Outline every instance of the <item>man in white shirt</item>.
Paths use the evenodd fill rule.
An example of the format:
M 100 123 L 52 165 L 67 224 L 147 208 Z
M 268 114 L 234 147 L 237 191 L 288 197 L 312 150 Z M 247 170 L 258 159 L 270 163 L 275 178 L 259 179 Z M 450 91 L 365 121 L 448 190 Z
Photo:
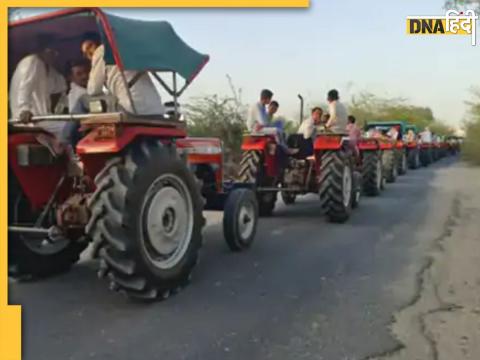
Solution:
M 345 105 L 339 101 L 339 95 L 337 90 L 333 89 L 328 92 L 327 97 L 329 115 L 330 115 L 329 119 L 325 126 L 332 131 L 342 133 L 346 132 L 348 121 L 348 113 L 347 109 Z
M 68 69 L 68 75 L 70 82 L 70 89 L 68 95 L 68 103 L 69 113 L 75 114 L 79 114 L 88 112 L 83 101 L 84 98 L 87 94 L 87 87 L 89 78 L 90 68 L 90 62 L 86 59 L 80 59 L 76 60 L 70 61 Z
M 266 107 L 270 103 L 273 96 L 273 92 L 267 89 L 261 91 L 260 97 L 260 101 L 256 103 L 250 108 L 249 115 L 247 121 L 247 129 L 251 132 L 259 131 L 263 127 L 268 126 L 268 116 L 267 112 Z
M 67 87 L 64 78 L 54 69 L 53 64 L 58 54 L 55 50 L 51 48 L 51 44 L 55 41 L 55 37 L 50 34 L 39 34 L 36 39 L 37 51 L 33 54 L 25 56 L 17 65 L 11 79 L 9 93 L 9 100 L 12 117 L 26 123 L 30 121 L 33 116 L 52 114 L 52 102 L 51 97 L 55 94 L 60 94 L 65 91 Z
M 81 50 L 85 57 L 91 61 L 91 69 L 87 89 L 88 95 L 98 95 L 103 94 L 104 85 L 111 94 L 115 96 L 119 104 L 126 112 L 144 115 L 163 115 L 165 110 L 160 97 L 152 81 L 147 73 L 140 74 L 136 71 L 124 70 L 126 84 L 120 71 L 116 65 L 106 65 L 104 58 L 105 49 L 101 42 L 98 34 L 89 32 L 85 35 L 81 46 Z M 131 87 L 127 84 L 135 79 Z M 130 100 L 129 91 L 133 102 L 133 107 Z
M 311 117 L 307 118 L 303 120 L 297 132 L 299 134 L 303 134 L 304 139 L 310 139 L 315 136 L 316 132 L 316 125 L 320 125 L 322 117 L 323 112 L 322 108 L 318 107 L 316 107 L 312 109 L 311 113 Z
M 421 132 L 420 136 L 423 143 L 431 143 L 432 141 L 432 133 L 430 131 L 429 127 L 425 127 L 424 131 L 422 132 Z

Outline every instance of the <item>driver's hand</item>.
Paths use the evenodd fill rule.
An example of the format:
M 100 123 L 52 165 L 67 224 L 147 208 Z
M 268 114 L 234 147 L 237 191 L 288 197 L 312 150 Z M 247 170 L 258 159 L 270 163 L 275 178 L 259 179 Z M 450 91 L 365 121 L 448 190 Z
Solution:
M 24 124 L 31 122 L 33 116 L 32 112 L 28 110 L 25 110 L 21 112 L 19 116 L 19 121 L 22 123 L 26 123 Z

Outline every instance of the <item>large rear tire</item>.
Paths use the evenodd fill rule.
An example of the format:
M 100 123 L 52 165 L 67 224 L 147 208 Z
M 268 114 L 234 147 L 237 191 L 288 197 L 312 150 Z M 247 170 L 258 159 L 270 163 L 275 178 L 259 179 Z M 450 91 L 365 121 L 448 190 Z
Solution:
M 400 150 L 398 150 L 397 155 L 397 164 L 398 168 L 397 171 L 398 175 L 405 175 L 407 172 L 408 168 L 408 164 L 406 150 L 404 149 Z
M 275 187 L 276 183 L 275 179 L 270 178 L 264 175 L 263 153 L 259 151 L 245 151 L 242 155 L 242 159 L 240 165 L 239 178 L 239 182 L 253 184 L 257 186 Z M 257 198 L 260 216 L 271 216 L 273 213 L 277 199 L 277 191 L 263 191 L 261 192 L 257 192 Z
M 183 161 L 179 159 L 173 148 L 168 148 L 156 140 L 144 140 L 131 145 L 123 156 L 110 160 L 95 179 L 97 189 L 90 199 L 89 204 L 92 215 L 86 230 L 96 244 L 100 244 L 100 276 L 107 275 L 110 280 L 110 287 L 138 300 L 154 300 L 158 298 L 167 298 L 171 293 L 176 292 L 187 284 L 198 259 L 198 253 L 202 243 L 201 231 L 205 221 L 202 215 L 203 203 L 198 186 L 192 174 Z
M 408 165 L 410 169 L 418 169 L 420 162 L 419 150 L 417 148 L 413 148 L 408 151 Z
M 367 196 L 377 196 L 381 193 L 382 185 L 383 181 L 382 160 L 378 152 L 372 151 L 368 151 L 363 153 L 362 169 L 362 174 L 363 190 Z
M 393 150 L 386 150 L 388 151 L 384 151 L 382 161 L 384 165 L 384 172 L 385 178 L 387 183 L 394 183 L 396 180 L 398 174 L 397 171 L 398 170 L 395 159 L 395 155 Z
M 11 277 L 21 279 L 41 278 L 57 274 L 68 271 L 79 259 L 80 255 L 87 246 L 89 242 L 76 239 L 60 239 L 53 241 L 50 239 L 15 233 L 9 233 L 8 238 L 8 272 Z M 8 224 L 33 225 L 40 212 L 33 212 L 30 205 L 14 175 L 9 172 L 9 186 L 8 197 L 9 215 Z M 48 227 L 55 225 L 54 215 L 46 216 L 44 226 Z
M 346 151 L 341 150 L 339 151 L 325 151 L 321 157 L 319 191 L 319 195 L 322 207 L 322 209 L 330 222 L 341 223 L 345 222 L 350 216 L 352 208 L 352 201 L 354 194 L 354 184 L 352 164 Z

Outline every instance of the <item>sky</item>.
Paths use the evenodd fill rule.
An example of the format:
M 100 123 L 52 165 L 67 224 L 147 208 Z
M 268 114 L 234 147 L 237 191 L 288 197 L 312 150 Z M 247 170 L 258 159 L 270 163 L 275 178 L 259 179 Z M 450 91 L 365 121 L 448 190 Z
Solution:
M 381 96 L 406 98 L 414 105 L 431 107 L 435 117 L 453 126 L 459 126 L 467 110 L 465 103 L 470 97 L 469 88 L 480 85 L 480 34 L 477 34 L 477 46 L 470 46 L 470 37 L 462 36 L 407 36 L 405 32 L 405 17 L 411 15 L 441 15 L 445 13 L 442 0 L 361 0 L 327 1 L 311 0 L 311 7 L 306 9 L 104 9 L 117 15 L 146 19 L 160 19 L 169 21 L 184 40 L 196 50 L 210 55 L 210 61 L 186 92 L 181 102 L 186 103 L 190 98 L 210 94 L 232 95 L 226 75 L 230 75 L 236 87 L 242 88 L 242 102 L 251 103 L 257 101 L 261 88 L 270 88 L 280 105 L 279 113 L 291 118 L 297 116 L 299 105 L 297 94 L 303 94 L 308 104 L 323 104 L 328 89 L 335 88 L 339 90 L 341 98 L 348 102 L 352 95 L 361 91 L 368 91 Z M 23 12 L 24 16 L 43 11 L 36 9 Z

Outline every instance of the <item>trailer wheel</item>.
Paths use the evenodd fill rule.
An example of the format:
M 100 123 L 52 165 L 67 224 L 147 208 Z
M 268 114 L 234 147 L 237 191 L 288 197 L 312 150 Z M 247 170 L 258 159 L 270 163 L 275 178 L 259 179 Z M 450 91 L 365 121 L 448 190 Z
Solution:
M 263 157 L 261 151 L 245 151 L 242 155 L 242 159 L 240 165 L 239 178 L 239 182 L 254 184 L 258 186 L 274 187 L 276 183 L 275 179 L 268 177 L 264 175 Z M 257 192 L 257 197 L 260 216 L 271 216 L 274 210 L 277 199 L 277 191 L 263 191 L 261 192 Z
M 252 245 L 256 232 L 258 220 L 258 204 L 254 192 L 248 189 L 236 189 L 231 192 L 228 197 L 224 209 L 223 225 L 224 237 L 226 242 L 231 251 L 238 252 L 248 249 Z
M 203 202 L 194 177 L 173 149 L 166 147 L 156 140 L 143 140 L 131 145 L 121 157 L 109 161 L 102 172 L 95 179 L 97 188 L 89 202 L 92 215 L 86 230 L 96 243 L 100 243 L 100 276 L 108 275 L 111 289 L 120 291 L 132 299 L 149 301 L 159 298 L 166 298 L 186 285 L 197 262 L 202 240 L 201 230 L 205 222 L 202 213 Z
M 9 276 L 20 279 L 29 278 L 39 278 L 49 276 L 67 271 L 79 260 L 80 255 L 87 246 L 89 242 L 78 239 L 59 239 L 54 241 L 46 238 L 40 238 L 30 235 L 8 233 L 8 272 Z M 15 177 L 10 175 L 9 170 L 9 190 L 8 194 L 9 224 L 32 224 L 40 214 L 31 212 L 31 207 L 23 193 Z M 47 216 L 45 225 L 48 227 L 55 224 L 52 216 Z
M 341 223 L 345 222 L 349 218 L 352 207 L 352 200 L 354 189 L 354 183 L 352 166 L 347 154 L 342 150 L 340 151 L 325 151 L 321 157 L 321 163 L 319 187 L 319 193 L 322 209 L 330 222 Z
M 378 196 L 380 193 L 382 188 L 383 178 L 382 163 L 381 158 L 377 152 L 371 151 L 363 152 L 362 175 L 363 185 L 363 189 L 366 195 L 371 196 Z

